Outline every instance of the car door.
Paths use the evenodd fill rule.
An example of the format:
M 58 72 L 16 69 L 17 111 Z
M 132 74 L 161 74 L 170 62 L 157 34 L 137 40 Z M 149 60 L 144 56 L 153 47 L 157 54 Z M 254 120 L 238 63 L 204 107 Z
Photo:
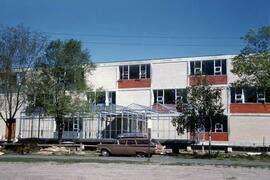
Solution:
M 134 139 L 129 139 L 128 141 L 127 139 L 126 146 L 126 155 L 136 155 L 136 143 Z
M 120 139 L 119 141 L 118 139 L 116 145 L 115 143 L 113 149 L 113 153 L 111 154 L 118 155 L 125 155 L 126 153 L 126 140 L 124 140 Z

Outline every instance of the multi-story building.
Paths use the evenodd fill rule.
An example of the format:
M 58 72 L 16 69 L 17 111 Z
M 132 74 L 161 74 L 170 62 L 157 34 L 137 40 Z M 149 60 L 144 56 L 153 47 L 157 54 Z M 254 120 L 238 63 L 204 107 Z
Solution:
M 190 57 L 178 58 L 139 60 L 103 63 L 97 64 L 97 68 L 89 78 L 89 81 L 96 87 L 103 87 L 106 92 L 105 104 L 114 103 L 118 105 L 127 106 L 133 103 L 149 107 L 153 106 L 158 103 L 171 107 L 175 107 L 176 100 L 180 97 L 186 99 L 186 87 L 193 85 L 196 81 L 195 75 L 201 73 L 207 75 L 208 81 L 214 86 L 222 88 L 222 101 L 224 105 L 227 120 L 213 122 L 213 129 L 212 140 L 216 143 L 231 145 L 250 146 L 266 146 L 270 145 L 270 105 L 268 104 L 270 100 L 270 92 L 254 88 L 236 89 L 231 85 L 237 78 L 231 71 L 232 67 L 231 62 L 235 55 L 215 55 L 213 56 Z M 207 141 L 209 136 L 205 134 L 201 138 Z
M 152 131 L 152 137 L 159 139 L 191 139 L 190 135 L 187 133 L 183 135 L 177 135 L 176 131 L 171 122 L 172 118 L 178 115 L 175 110 L 177 99 L 181 98 L 185 101 L 187 96 L 186 92 L 186 88 L 196 83 L 196 74 L 203 74 L 207 75 L 207 79 L 212 85 L 222 89 L 222 102 L 224 106 L 227 119 L 217 120 L 213 121 L 212 140 L 214 144 L 245 146 L 270 146 L 270 104 L 270 91 L 253 88 L 235 89 L 231 84 L 238 78 L 230 71 L 232 68 L 231 62 L 235 55 L 214 55 L 212 56 L 189 57 L 179 58 L 169 58 L 125 61 L 101 63 L 96 64 L 96 69 L 90 74 L 86 76 L 88 82 L 95 89 L 103 88 L 102 91 L 95 103 L 109 105 L 114 104 L 122 107 L 135 108 L 141 108 L 141 110 L 153 110 L 155 115 L 144 117 L 148 124 L 138 124 L 145 121 L 136 120 L 134 127 L 141 130 L 150 127 Z M 103 124 L 93 123 L 91 129 L 89 125 L 83 124 L 82 130 L 89 126 L 89 131 L 84 130 L 82 138 L 94 138 L 98 136 L 88 135 L 97 128 L 101 128 Z M 127 132 L 124 126 L 130 126 L 122 122 L 128 120 L 129 114 L 125 120 L 122 113 L 122 119 L 117 120 L 113 126 L 117 133 Z M 201 141 L 208 142 L 208 134 L 202 132 L 196 137 Z M 16 134 L 21 134 L 20 130 L 17 125 Z M 105 127 L 113 128 L 109 126 L 106 119 Z M 109 117 L 108 122 L 112 122 L 113 117 Z M 115 116 L 115 119 L 120 118 Z

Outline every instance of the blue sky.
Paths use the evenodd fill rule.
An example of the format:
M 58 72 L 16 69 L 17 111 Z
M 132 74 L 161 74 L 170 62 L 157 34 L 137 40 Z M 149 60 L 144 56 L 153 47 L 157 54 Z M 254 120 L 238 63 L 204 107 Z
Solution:
M 75 38 L 81 40 L 84 48 L 89 49 L 93 62 L 103 62 L 117 60 L 145 59 L 158 58 L 192 56 L 222 54 L 237 54 L 243 46 L 243 41 L 239 38 L 251 29 L 257 29 L 262 26 L 270 25 L 270 0 L 0 0 L 0 24 L 12 26 L 18 24 L 22 24 L 29 27 L 33 30 L 44 32 L 48 35 L 50 40 L 59 38 L 64 39 Z

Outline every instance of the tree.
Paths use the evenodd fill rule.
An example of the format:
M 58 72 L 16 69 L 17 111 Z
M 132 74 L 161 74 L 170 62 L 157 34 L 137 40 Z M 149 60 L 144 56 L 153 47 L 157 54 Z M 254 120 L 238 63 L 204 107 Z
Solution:
M 64 117 L 79 111 L 83 111 L 88 108 L 87 103 L 85 99 L 84 94 L 89 88 L 85 80 L 85 73 L 91 71 L 94 67 L 94 66 L 90 59 L 90 56 L 87 50 L 82 50 L 81 42 L 73 39 L 62 41 L 59 40 L 51 42 L 46 49 L 45 58 L 40 60 L 36 65 L 35 71 L 33 71 L 34 77 L 29 83 L 28 110 L 30 112 L 37 108 L 41 108 L 46 109 L 47 113 L 54 116 L 56 121 L 59 143 L 62 139 L 65 118 Z
M 238 86 L 248 86 L 259 87 L 265 89 L 270 87 L 270 26 L 266 26 L 259 29 L 257 32 L 252 30 L 247 33 L 242 39 L 246 42 L 246 46 L 243 49 L 238 56 L 235 57 L 232 62 L 233 67 L 232 72 L 240 78 L 234 83 Z
M 8 130 L 8 134 L 7 139 L 9 143 L 12 138 L 12 127 L 15 125 L 16 119 L 15 120 L 17 114 L 22 107 L 26 100 L 25 95 L 25 90 L 26 82 L 31 76 L 26 75 L 29 69 L 34 65 L 37 60 L 43 56 L 46 43 L 46 38 L 43 34 L 36 32 L 31 31 L 27 28 L 21 25 L 13 27 L 9 27 L 1 26 L 0 29 L 0 103 L 0 117 L 5 123 Z
M 224 118 L 224 110 L 223 105 L 221 101 L 221 89 L 214 87 L 210 86 L 207 81 L 206 77 L 202 77 L 197 78 L 201 81 L 196 85 L 192 86 L 187 89 L 188 94 L 187 97 L 187 103 L 184 103 L 181 99 L 177 103 L 177 111 L 182 113 L 181 115 L 171 121 L 174 127 L 175 125 L 178 134 L 182 134 L 186 131 L 191 133 L 194 139 L 196 131 L 197 133 L 200 129 L 204 129 L 208 133 L 209 141 L 209 155 L 211 152 L 211 136 L 213 129 L 213 122 L 217 119 Z

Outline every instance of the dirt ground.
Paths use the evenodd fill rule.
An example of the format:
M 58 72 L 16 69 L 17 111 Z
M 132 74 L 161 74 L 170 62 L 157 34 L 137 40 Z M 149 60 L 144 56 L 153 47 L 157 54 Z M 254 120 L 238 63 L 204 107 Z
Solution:
M 250 168 L 218 167 L 206 165 L 202 166 L 197 165 L 191 166 L 182 166 L 160 165 L 153 165 L 125 164 L 119 163 L 115 164 L 111 163 L 107 164 L 103 163 L 76 163 L 70 164 L 52 163 L 20 163 L 0 162 L 0 180 L 62 180 L 87 180 L 91 179 L 96 180 L 117 180 L 121 179 L 136 180 L 168 180 L 170 179 L 175 180 L 184 179 L 191 180 L 198 179 L 203 180 L 216 179 L 214 180 L 223 179 L 257 179 L 255 180 L 263 179 L 268 180 L 270 176 L 270 169 Z

